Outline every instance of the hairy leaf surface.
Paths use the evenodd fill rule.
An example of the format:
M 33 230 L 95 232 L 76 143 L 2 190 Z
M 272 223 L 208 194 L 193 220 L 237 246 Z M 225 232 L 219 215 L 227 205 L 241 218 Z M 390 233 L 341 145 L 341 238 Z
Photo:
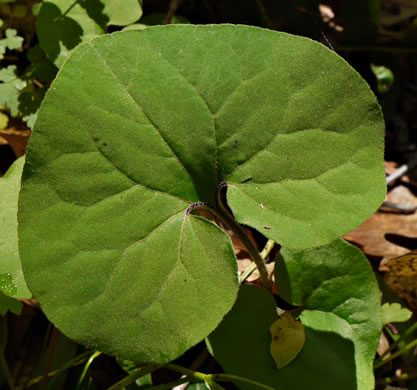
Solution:
M 20 158 L 10 167 L 5 175 L 0 180 L 0 224 L 1 228 L 0 243 L 0 274 L 10 274 L 16 289 L 12 295 L 15 298 L 30 298 L 31 294 L 26 284 L 23 274 L 18 247 L 17 220 L 17 216 L 18 198 L 21 185 L 21 179 L 24 162 L 24 158 Z
M 48 316 L 69 336 L 107 352 L 138 361 L 166 361 L 175 358 L 214 329 L 235 301 L 237 287 L 236 264 L 229 238 L 214 224 L 188 213 L 187 209 L 195 202 L 215 203 L 216 187 L 223 182 L 228 182 L 228 201 L 238 220 L 262 231 L 268 225 L 267 235 L 287 247 L 302 248 L 326 243 L 355 227 L 375 209 L 383 199 L 385 184 L 382 156 L 383 124 L 379 107 L 365 82 L 338 56 L 321 45 L 307 39 L 252 27 L 226 25 L 212 26 L 173 25 L 146 28 L 142 31 L 127 31 L 97 38 L 78 47 L 66 62 L 48 92 L 40 111 L 31 140 L 24 175 L 19 211 L 21 254 L 27 281 Z

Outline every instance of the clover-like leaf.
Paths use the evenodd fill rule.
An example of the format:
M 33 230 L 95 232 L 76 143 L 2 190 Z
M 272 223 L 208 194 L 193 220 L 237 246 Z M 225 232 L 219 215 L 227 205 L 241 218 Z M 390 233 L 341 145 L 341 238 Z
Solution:
M 0 180 L 0 224 L 2 233 L 0 236 L 0 291 L 15 298 L 30 298 L 31 294 L 26 285 L 22 270 L 18 247 L 17 222 L 17 209 L 21 178 L 24 162 L 24 158 L 20 158 L 10 167 L 5 175 Z
M 19 113 L 18 105 L 19 93 L 26 87 L 27 83 L 25 80 L 19 78 L 17 71 L 17 67 L 14 65 L 10 65 L 6 68 L 0 69 L 0 106 L 1 108 L 9 110 L 12 116 L 17 116 Z
M 6 29 L 5 34 L 5 38 L 1 39 L 0 42 L 0 48 L 4 48 L 1 51 L 0 59 L 2 59 L 6 48 L 10 50 L 14 50 L 22 47 L 23 42 L 23 38 L 19 36 L 17 36 L 17 30 L 13 29 Z
M 390 303 L 387 302 L 382 305 L 381 311 L 382 319 L 382 326 L 394 322 L 405 322 L 409 320 L 412 315 L 412 312 L 406 308 L 402 307 L 398 302 Z
M 302 248 L 327 242 L 352 229 L 371 213 L 383 199 L 385 188 L 383 160 L 383 124 L 380 108 L 365 82 L 338 56 L 323 46 L 307 39 L 252 27 L 172 25 L 151 27 L 141 31 L 127 31 L 97 38 L 78 47 L 65 63 L 42 104 L 30 143 L 19 205 L 20 248 L 26 280 L 48 316 L 65 333 L 81 342 L 113 354 L 136 361 L 165 361 L 175 358 L 214 329 L 234 302 L 237 288 L 236 263 L 229 238 L 215 224 L 189 213 L 194 203 L 204 202 L 216 208 L 216 190 L 223 181 L 228 183 L 228 201 L 238 220 L 261 230 L 268 224 L 267 235 L 288 247 Z

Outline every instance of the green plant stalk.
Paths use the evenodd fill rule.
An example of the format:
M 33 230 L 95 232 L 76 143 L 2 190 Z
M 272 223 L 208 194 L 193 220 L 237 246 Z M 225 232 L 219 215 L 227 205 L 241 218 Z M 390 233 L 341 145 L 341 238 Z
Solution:
M 97 351 L 88 359 L 87 363 L 86 363 L 82 373 L 77 384 L 77 389 L 80 388 L 81 385 L 87 373 L 90 366 L 94 360 L 94 359 L 100 355 L 101 355 L 101 352 Z
M 87 357 L 93 353 L 92 351 L 85 351 L 85 352 L 77 356 L 69 361 L 59 369 L 52 371 L 48 373 L 48 377 L 54 377 L 50 382 L 49 380 L 47 387 L 50 388 L 52 383 L 52 385 L 53 385 L 55 381 L 55 376 L 58 377 L 67 369 L 73 366 L 75 366 L 82 363 L 86 360 L 86 356 Z M 28 388 L 35 384 L 40 382 L 43 378 L 43 376 L 40 376 L 33 378 L 26 383 L 24 387 L 24 388 Z
M 376 358 L 375 364 L 378 363 L 383 360 L 385 356 L 397 347 L 400 342 L 404 340 L 405 336 L 406 337 L 417 329 L 417 322 L 416 322 L 405 331 L 397 340 L 393 342 L 387 350 L 377 359 Z
M 183 378 L 178 379 L 178 380 L 163 384 L 150 387 L 146 388 L 149 390 L 168 390 L 185 383 L 188 382 L 192 381 L 192 377 L 191 380 L 188 376 Z
M 376 362 L 374 365 L 374 369 L 376 369 L 389 362 L 397 357 L 401 355 L 412 348 L 417 345 L 417 339 L 414 340 L 408 344 L 406 346 L 390 356 L 386 359 L 379 362 Z
M 250 239 L 240 224 L 225 210 L 221 210 L 220 217 L 225 223 L 233 232 L 236 236 L 243 244 L 246 248 L 253 261 L 254 261 L 259 272 L 262 285 L 267 289 L 271 291 L 272 287 L 264 261 L 255 245 Z
M 217 193 L 217 203 L 218 207 L 214 209 L 216 213 L 219 217 L 233 232 L 239 240 L 243 243 L 252 259 L 255 263 L 260 275 L 261 282 L 264 287 L 270 291 L 272 290 L 272 285 L 268 275 L 268 272 L 265 265 L 264 260 L 255 245 L 250 239 L 243 228 L 229 212 L 224 205 L 221 198 L 221 192 L 220 189 Z
M 163 366 L 163 364 L 150 364 L 140 368 L 133 373 L 127 376 L 115 384 L 108 388 L 108 390 L 121 390 L 126 387 L 137 379 L 154 371 Z
M 206 381 L 206 386 L 207 384 L 209 388 L 215 390 L 224 390 L 226 389 L 214 381 L 210 380 L 212 381 Z
M 272 291 L 272 286 L 271 282 L 269 279 L 268 272 L 265 266 L 264 260 L 255 245 L 252 241 L 248 236 L 242 226 L 226 211 L 221 210 L 220 216 L 222 220 L 233 232 L 246 248 L 250 256 L 255 263 L 260 275 L 262 284 L 267 290 Z
M 250 239 L 242 227 L 226 209 L 219 199 L 218 203 L 220 207 L 213 207 L 207 204 L 202 203 L 193 205 L 192 210 L 204 209 L 209 211 L 221 220 L 236 236 L 243 244 L 246 248 L 249 254 L 259 270 L 261 282 L 264 287 L 270 291 L 272 290 L 272 287 L 264 261 L 254 243 Z
M 207 382 L 211 386 L 218 389 L 223 388 L 214 381 L 228 381 L 226 382 L 234 381 L 238 381 L 248 383 L 267 390 L 276 390 L 273 388 L 253 380 L 246 378 L 234 375 L 224 374 L 206 374 L 188 369 L 171 363 L 165 364 L 165 367 L 173 371 L 184 374 L 195 380 L 200 381 Z
M 206 374 L 186 368 L 172 363 L 167 363 L 164 367 L 172 371 L 180 373 L 190 377 L 192 379 L 205 382 L 208 379 L 210 379 L 210 374 Z
M 252 274 L 257 267 L 256 268 L 256 263 L 252 263 L 249 267 L 248 266 L 244 272 L 243 272 L 239 278 L 239 282 L 242 283 Z M 267 242 L 260 255 L 264 261 L 275 245 L 274 241 L 269 239 Z
M 212 374 L 213 379 L 219 381 L 228 381 L 226 382 L 234 381 L 238 381 L 248 383 L 267 390 L 276 390 L 276 389 L 253 380 L 234 375 L 226 374 Z

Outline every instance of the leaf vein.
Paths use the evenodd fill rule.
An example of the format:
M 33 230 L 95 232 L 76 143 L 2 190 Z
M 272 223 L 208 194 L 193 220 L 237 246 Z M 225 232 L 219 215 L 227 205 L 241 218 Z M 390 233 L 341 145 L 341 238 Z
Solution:
M 90 46 L 96 54 L 103 64 L 109 71 L 110 73 L 116 81 L 126 93 L 129 98 L 133 103 L 137 107 L 138 107 L 147 119 L 149 123 L 153 128 L 159 135 L 162 140 L 172 152 L 176 159 L 187 174 L 190 178 L 193 184 L 194 180 L 191 174 L 182 161 L 176 152 L 163 135 L 161 131 L 154 121 L 152 120 L 150 116 L 145 110 L 133 96 L 129 91 L 127 87 L 123 84 L 117 75 L 104 58 L 100 54 L 98 50 L 90 43 Z

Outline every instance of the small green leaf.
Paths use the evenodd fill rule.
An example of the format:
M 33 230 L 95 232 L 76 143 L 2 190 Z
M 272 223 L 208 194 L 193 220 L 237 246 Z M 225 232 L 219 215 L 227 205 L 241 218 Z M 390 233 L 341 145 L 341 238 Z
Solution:
M 270 330 L 272 338 L 271 345 L 271 354 L 274 359 L 278 369 L 281 369 L 294 360 L 304 346 L 305 340 L 305 332 L 302 322 L 292 317 L 291 313 L 287 312 L 284 313 L 271 325 Z
M 5 175 L 0 180 L 0 224 L 2 233 L 0 236 L 0 273 L 3 279 L 0 278 L 0 291 L 8 295 L 13 295 L 17 298 L 30 298 L 31 294 L 26 285 L 22 270 L 18 247 L 17 224 L 17 211 L 18 197 L 20 189 L 20 183 L 24 162 L 24 158 L 20 158 L 11 166 Z M 11 281 L 11 289 L 4 290 L 1 286 L 2 280 L 7 284 Z
M 101 0 L 104 4 L 104 8 L 103 13 L 108 16 L 109 19 L 107 23 L 109 25 L 115 25 L 124 26 L 135 22 L 141 18 L 142 14 L 142 9 L 141 5 L 138 0 Z
M 412 312 L 406 308 L 404 308 L 398 303 L 387 303 L 389 302 L 383 304 L 381 309 L 382 321 L 382 325 L 385 326 L 386 324 L 398 322 L 405 322 L 409 320 L 412 316 Z
M 0 69 L 0 107 L 5 110 L 9 110 L 11 115 L 14 117 L 19 114 L 19 93 L 26 87 L 27 83 L 26 81 L 19 78 L 17 74 L 17 67 L 14 65 L 10 65 L 6 68 Z
M 21 36 L 17 36 L 17 30 L 13 29 L 6 29 L 5 33 L 6 37 L 0 40 L 0 46 L 7 48 L 10 50 L 13 50 L 21 48 L 24 40 Z
M 392 71 L 388 68 L 384 66 L 379 66 L 372 64 L 371 63 L 371 68 L 377 79 L 377 86 L 378 92 L 382 94 L 388 92 L 392 86 L 394 82 L 394 75 Z

